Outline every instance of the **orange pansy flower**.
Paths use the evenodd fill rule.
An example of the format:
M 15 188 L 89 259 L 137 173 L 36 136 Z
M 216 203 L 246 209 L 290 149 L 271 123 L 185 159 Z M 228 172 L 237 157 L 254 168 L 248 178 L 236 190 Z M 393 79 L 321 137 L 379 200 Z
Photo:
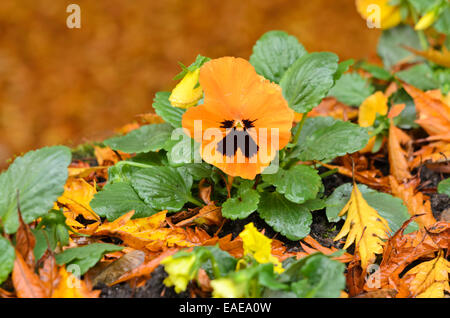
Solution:
M 204 91 L 204 104 L 188 109 L 182 119 L 182 125 L 186 133 L 202 144 L 201 155 L 203 160 L 219 168 L 230 176 L 239 176 L 246 179 L 253 179 L 266 168 L 275 157 L 278 150 L 286 146 L 291 136 L 291 130 L 294 117 L 294 111 L 290 109 L 282 94 L 280 87 L 258 75 L 252 65 L 242 58 L 224 57 L 206 62 L 200 70 L 199 82 Z

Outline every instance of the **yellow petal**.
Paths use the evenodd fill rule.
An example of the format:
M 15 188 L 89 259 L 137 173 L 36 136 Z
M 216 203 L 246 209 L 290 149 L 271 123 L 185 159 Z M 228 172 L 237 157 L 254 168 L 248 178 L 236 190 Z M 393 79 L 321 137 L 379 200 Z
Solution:
M 357 9 L 360 14 L 364 19 L 373 18 L 377 11 L 374 10 L 374 6 L 378 6 L 379 10 L 380 26 L 383 29 L 388 29 L 394 27 L 399 24 L 402 20 L 399 6 L 393 6 L 389 5 L 389 0 L 356 0 L 356 5 Z
M 212 294 L 214 298 L 239 298 L 243 297 L 243 292 L 244 288 L 241 288 L 244 286 L 237 286 L 235 282 L 232 279 L 228 278 L 222 278 L 214 280 L 211 281 L 211 285 L 213 289 L 213 294 Z
M 428 12 L 419 19 L 415 26 L 415 30 L 424 30 L 431 26 L 436 20 L 437 18 L 437 11 L 435 10 Z
M 202 98 L 203 94 L 202 88 L 199 84 L 199 74 L 200 70 L 199 68 L 195 70 L 187 73 L 183 79 L 179 82 L 173 90 L 169 98 L 169 100 L 173 106 L 186 109 L 197 104 L 198 101 Z
M 176 257 L 170 256 L 164 259 L 161 263 L 164 267 L 169 276 L 164 280 L 164 284 L 168 287 L 175 286 L 175 292 L 179 293 L 186 290 L 188 284 L 194 277 L 195 273 L 191 269 L 195 261 L 195 254 L 191 254 L 187 256 Z
M 271 246 L 272 240 L 268 238 L 257 230 L 253 223 L 249 223 L 239 235 L 243 241 L 244 256 L 246 254 L 252 255 L 258 263 L 264 264 L 267 263 L 273 263 L 275 272 L 280 273 L 284 271 L 279 260 L 271 254 Z

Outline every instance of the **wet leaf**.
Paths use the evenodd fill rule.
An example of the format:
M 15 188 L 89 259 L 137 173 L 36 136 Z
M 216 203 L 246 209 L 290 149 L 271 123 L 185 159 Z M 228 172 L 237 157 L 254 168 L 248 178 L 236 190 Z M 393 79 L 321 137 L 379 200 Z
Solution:
M 347 212 L 347 217 L 343 227 L 334 240 L 336 241 L 342 238 L 348 234 L 344 248 L 345 250 L 354 242 L 356 246 L 356 252 L 360 255 L 362 268 L 364 269 L 375 260 L 375 254 L 381 254 L 383 250 L 384 240 L 388 238 L 388 234 L 390 231 L 387 221 L 379 215 L 377 211 L 369 205 L 362 195 L 355 182 L 350 199 L 339 215 L 343 215 Z
M 14 263 L 14 267 L 12 275 L 12 280 L 16 293 L 17 297 L 22 298 L 44 298 L 48 297 L 45 284 L 40 280 L 39 276 L 35 273 L 33 269 L 28 266 L 23 258 L 19 252 L 16 252 L 16 258 Z

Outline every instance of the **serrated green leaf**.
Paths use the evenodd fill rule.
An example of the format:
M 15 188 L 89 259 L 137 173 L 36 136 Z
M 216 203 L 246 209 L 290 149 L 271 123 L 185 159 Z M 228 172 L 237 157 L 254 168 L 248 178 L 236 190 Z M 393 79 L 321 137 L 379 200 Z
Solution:
M 125 135 L 111 138 L 104 141 L 104 144 L 115 150 L 119 150 L 128 153 L 143 153 L 151 151 L 156 151 L 164 147 L 165 143 L 169 140 L 173 130 L 172 126 L 166 123 L 154 124 L 146 125 L 132 131 Z
M 280 82 L 280 86 L 282 87 L 283 95 L 292 109 L 299 113 L 306 113 L 319 104 L 322 99 L 326 97 L 334 82 L 334 76 L 338 68 L 338 58 L 335 54 L 326 52 L 305 54 L 294 63 L 284 74 Z
M 171 92 L 157 92 L 153 101 L 153 105 L 152 105 L 154 109 L 156 114 L 163 118 L 167 123 L 171 124 L 174 128 L 178 128 L 182 127 L 181 123 L 182 119 L 182 116 L 187 110 L 172 106 L 169 99 Z
M 252 189 L 252 182 L 248 182 L 244 181 L 239 186 L 236 196 L 229 198 L 223 203 L 222 208 L 222 215 L 225 217 L 233 220 L 246 218 L 248 216 L 258 208 L 258 204 L 260 199 L 260 195 L 256 190 Z
M 264 193 L 261 197 L 258 207 L 258 213 L 265 221 L 268 224 L 283 235 L 292 240 L 300 240 L 309 234 L 312 221 L 312 216 L 309 209 L 304 205 L 294 203 L 288 200 L 282 195 L 276 192 L 271 193 Z
M 447 35 L 447 39 L 449 39 L 450 31 L 450 6 L 448 6 L 440 15 L 438 20 L 437 20 L 433 26 L 439 32 L 443 33 Z
M 159 211 L 154 209 L 143 201 L 138 195 L 131 185 L 123 182 L 108 184 L 100 192 L 96 193 L 90 203 L 91 208 L 93 209 L 95 213 L 102 217 L 106 217 L 109 221 L 113 221 L 131 210 L 135 210 L 134 218 L 141 218 L 150 216 Z
M 291 264 L 282 275 L 281 281 L 285 282 L 290 281 L 292 290 L 299 298 L 338 298 L 341 292 L 345 287 L 346 284 L 344 272 L 346 266 L 342 263 L 322 254 L 315 254 L 293 262 Z
M 314 117 L 312 118 L 307 118 L 298 140 L 297 145 L 289 156 L 290 158 L 294 157 L 302 161 L 330 159 L 350 153 L 353 153 L 365 147 L 369 139 L 367 129 L 352 123 L 339 120 L 329 117 Z M 298 129 L 298 125 L 293 132 Z
M 339 80 L 342 76 L 343 74 L 349 70 L 350 66 L 354 64 L 356 62 L 352 59 L 348 59 L 350 60 L 346 60 L 339 63 L 338 66 L 337 70 L 334 76 L 334 78 L 335 82 Z
M 339 101 L 345 104 L 352 106 L 358 106 L 369 96 L 373 93 L 375 89 L 369 82 L 369 81 L 357 73 L 346 73 L 338 80 L 330 91 L 328 96 L 333 96 Z
M 442 194 L 446 194 L 446 195 L 450 196 L 450 178 L 448 178 L 442 181 L 438 184 L 438 193 Z
M 384 30 L 381 36 L 377 47 L 377 51 L 383 62 L 386 69 L 391 69 L 396 64 L 400 62 L 414 62 L 422 60 L 421 58 L 416 56 L 403 47 L 406 46 L 419 50 L 421 50 L 420 40 L 413 28 L 408 25 L 401 25 L 387 30 Z
M 280 168 L 277 173 L 271 174 L 263 175 L 263 181 L 267 182 L 275 186 L 278 193 L 284 194 L 286 199 L 299 204 L 316 197 L 321 185 L 321 179 L 316 170 L 310 166 L 304 165 L 297 165 L 287 170 L 285 170 Z
M 68 166 L 71 161 L 71 153 L 69 148 L 62 146 L 56 146 L 39 149 L 35 151 L 31 151 L 21 157 L 19 157 L 10 165 L 9 169 L 0 175 L 0 216 L 6 233 L 10 234 L 15 233 L 19 226 L 17 210 L 17 191 L 19 191 L 21 210 L 25 223 L 29 223 L 48 212 L 52 207 L 57 198 L 64 192 L 64 185 L 68 176 Z
M 405 104 L 405 107 L 401 113 L 394 119 L 396 126 L 405 129 L 417 128 L 419 126 L 415 122 L 417 115 L 414 101 L 410 95 L 402 88 L 394 93 L 389 97 L 390 105 L 401 104 Z
M 98 261 L 102 258 L 104 254 L 111 252 L 119 251 L 123 249 L 123 247 L 111 244 L 101 243 L 93 243 L 85 246 L 67 249 L 63 252 L 55 256 L 56 262 L 58 265 L 69 264 L 73 264 L 79 266 L 80 272 L 80 276 L 84 274 L 92 267 L 96 265 Z
M 286 70 L 300 57 L 307 53 L 302 44 L 300 44 L 296 38 L 282 31 L 270 31 L 266 33 L 258 40 L 253 48 L 253 53 L 250 58 L 250 62 L 255 68 L 256 72 L 273 82 L 279 83 Z
M 183 206 L 191 197 L 191 189 L 193 181 L 192 176 L 187 173 L 183 173 L 181 170 L 171 167 L 158 167 L 158 166 L 137 170 L 132 173 L 131 183 L 133 187 L 146 204 L 157 210 L 179 211 Z
M 14 266 L 15 256 L 15 251 L 13 247 L 8 240 L 1 236 L 0 237 L 0 285 L 7 279 L 9 275 L 12 271 Z
M 433 70 L 426 63 L 422 63 L 414 66 L 402 71 L 396 73 L 396 76 L 401 80 L 422 90 L 429 90 L 439 88 L 439 83 L 434 77 Z
M 372 207 L 387 221 L 390 228 L 395 233 L 402 225 L 406 221 L 410 218 L 408 211 L 402 200 L 385 193 L 378 192 L 363 185 L 357 184 L 358 188 L 366 201 Z M 352 183 L 346 183 L 336 188 L 332 194 L 326 201 L 327 206 L 326 211 L 327 217 L 330 222 L 336 222 L 342 219 L 338 215 L 350 198 L 353 187 Z M 406 230 L 407 233 L 417 230 L 419 226 L 414 222 L 411 223 Z
M 363 62 L 361 66 L 362 69 L 370 73 L 373 77 L 378 79 L 387 81 L 391 79 L 392 77 L 391 73 L 383 68 L 377 65 L 369 64 L 371 63 Z

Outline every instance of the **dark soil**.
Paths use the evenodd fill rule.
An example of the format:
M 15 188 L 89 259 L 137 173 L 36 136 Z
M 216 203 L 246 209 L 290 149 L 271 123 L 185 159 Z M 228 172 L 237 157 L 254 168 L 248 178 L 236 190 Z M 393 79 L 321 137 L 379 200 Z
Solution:
M 133 288 L 126 282 L 109 287 L 103 284 L 96 285 L 96 288 L 102 290 L 100 297 L 103 298 L 187 298 L 189 295 L 186 291 L 179 294 L 176 293 L 173 287 L 167 287 L 163 284 L 163 280 L 167 277 L 167 273 L 164 270 L 163 266 L 158 266 L 153 272 L 151 277 L 143 287 Z

